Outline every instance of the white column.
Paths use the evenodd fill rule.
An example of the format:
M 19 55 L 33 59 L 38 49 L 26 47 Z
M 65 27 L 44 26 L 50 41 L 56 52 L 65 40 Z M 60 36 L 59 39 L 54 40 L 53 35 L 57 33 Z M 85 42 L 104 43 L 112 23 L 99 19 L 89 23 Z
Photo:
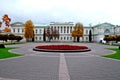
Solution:
M 64 25 L 62 29 L 63 35 L 64 33 Z
M 70 25 L 69 28 L 69 35 L 71 33 L 70 30 Z
M 64 33 L 64 26 L 62 26 L 62 33 Z

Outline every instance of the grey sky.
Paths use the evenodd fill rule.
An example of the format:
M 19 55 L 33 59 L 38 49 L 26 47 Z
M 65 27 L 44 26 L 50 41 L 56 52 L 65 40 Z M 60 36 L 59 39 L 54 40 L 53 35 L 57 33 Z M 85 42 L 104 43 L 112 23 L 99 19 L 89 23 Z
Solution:
M 116 25 L 120 25 L 120 12 L 119 7 L 120 9 L 119 0 L 0 0 L 0 16 L 1 18 L 4 14 L 8 14 L 10 18 L 11 16 L 12 22 L 17 22 L 15 21 L 25 22 L 27 20 L 31 19 L 35 24 L 42 23 L 57 22 L 72 22 L 70 21 L 77 23 L 75 22 L 80 22 L 87 26 L 91 23 L 93 24 L 91 25 L 95 25 L 99 23 L 108 22 Z

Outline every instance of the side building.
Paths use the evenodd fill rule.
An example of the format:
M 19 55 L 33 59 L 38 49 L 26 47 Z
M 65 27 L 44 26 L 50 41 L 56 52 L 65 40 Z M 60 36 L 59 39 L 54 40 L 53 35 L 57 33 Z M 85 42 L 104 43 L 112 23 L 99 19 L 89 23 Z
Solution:
M 25 41 L 24 34 L 24 23 L 20 22 L 14 22 L 16 23 L 12 23 L 11 26 L 11 33 L 15 34 L 16 35 L 22 36 L 24 41 Z M 35 38 L 34 36 L 35 41 L 43 41 L 43 34 L 44 28 L 49 27 L 49 25 L 45 24 L 35 24 L 34 27 L 35 25 L 34 30 Z
M 118 26 L 108 23 L 101 23 L 103 24 L 98 24 L 92 27 L 93 33 L 93 40 L 97 42 L 101 41 L 102 39 L 103 41 L 104 36 L 112 35 L 116 35 L 115 27 L 116 29 L 117 27 Z

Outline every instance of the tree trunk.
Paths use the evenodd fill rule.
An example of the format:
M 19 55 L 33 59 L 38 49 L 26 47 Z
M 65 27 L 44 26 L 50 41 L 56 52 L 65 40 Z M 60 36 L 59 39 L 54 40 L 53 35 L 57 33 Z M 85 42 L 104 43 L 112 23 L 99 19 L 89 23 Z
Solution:
M 33 43 L 35 41 L 33 37 L 32 40 Z
M 75 36 L 73 42 L 75 42 L 76 38 Z
M 29 42 L 29 38 L 26 38 L 26 42 Z
M 80 38 L 81 37 L 77 37 L 77 42 L 79 42 Z

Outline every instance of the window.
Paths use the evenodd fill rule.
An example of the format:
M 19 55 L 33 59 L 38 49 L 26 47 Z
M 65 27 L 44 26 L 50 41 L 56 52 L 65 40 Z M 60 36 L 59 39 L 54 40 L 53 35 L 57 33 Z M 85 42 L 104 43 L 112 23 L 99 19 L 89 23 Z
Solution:
M 67 40 L 69 40 L 69 37 L 67 37 Z
M 61 39 L 62 41 L 62 36 Z
M 41 40 L 41 37 L 39 37 L 39 40 Z
M 59 30 L 59 25 L 58 27 L 58 32 Z
M 72 37 L 70 37 L 70 40 L 72 40 Z
M 42 33 L 41 30 L 42 29 L 39 30 L 40 34 Z
M 61 34 L 62 32 L 62 26 L 61 28 Z
M 69 33 L 69 27 L 67 27 L 67 33 Z
M 84 37 L 82 37 L 82 41 L 84 41 Z
M 66 37 L 64 37 L 64 40 L 66 40 Z
M 107 29 L 103 32 L 106 33 L 110 33 L 110 31 L 111 30 Z
M 72 30 L 72 25 L 70 28 L 70 33 Z
M 34 38 L 37 40 L 37 37 Z
M 13 32 L 15 32 L 15 28 L 13 28 Z
M 36 35 L 37 33 L 37 28 L 35 31 Z
M 24 32 L 24 29 L 22 29 L 22 32 Z
M 86 41 L 88 41 L 88 37 L 86 37 Z
M 86 30 L 86 34 L 88 34 L 88 30 Z
M 18 29 L 18 34 L 20 31 L 18 27 Z

